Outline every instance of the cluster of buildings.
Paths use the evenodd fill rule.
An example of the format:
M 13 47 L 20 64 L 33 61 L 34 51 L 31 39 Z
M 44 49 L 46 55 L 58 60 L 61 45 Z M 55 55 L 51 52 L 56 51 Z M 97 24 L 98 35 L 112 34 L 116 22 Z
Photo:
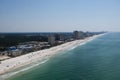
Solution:
M 54 33 L 56 34 L 51 34 L 47 36 L 48 40 L 47 42 L 33 41 L 28 42 L 20 43 L 19 44 L 14 46 L 8 47 L 6 51 L 4 51 L 0 52 L 0 55 L 6 55 L 12 57 L 14 57 L 29 53 L 29 52 L 33 52 L 39 50 L 48 48 L 54 46 L 58 45 L 71 41 L 80 39 L 84 39 L 85 37 L 89 37 L 95 35 L 96 33 L 85 32 L 79 31 L 74 31 L 74 32 L 70 34 L 66 33 L 56 33 L 58 34 Z
M 86 31 L 88 32 L 76 31 L 75 31 L 74 30 L 73 35 L 74 40 L 81 39 L 85 39 L 83 38 L 89 37 L 94 35 L 101 34 L 99 33 L 95 32 L 97 33 L 90 32 Z
M 48 36 L 48 43 L 52 46 L 58 45 L 63 43 L 71 41 L 80 39 L 84 39 L 85 37 L 89 37 L 94 35 L 96 35 L 89 32 L 75 31 L 71 34 L 66 34 L 68 33 L 60 34 L 61 33 L 56 34 L 52 34 Z
M 66 42 L 72 41 L 73 39 L 73 35 L 71 34 L 68 35 L 64 33 L 65 34 L 61 34 L 60 33 L 56 34 L 53 34 L 48 36 L 48 43 L 52 46 L 54 46 L 62 44 Z
M 29 41 L 31 42 L 27 42 L 21 43 L 15 46 L 7 47 L 9 48 L 5 51 L 0 52 L 0 55 L 6 55 L 12 57 L 14 57 L 22 55 L 27 53 L 32 52 L 43 49 L 48 48 L 51 46 L 47 43 L 49 42 L 43 42 L 33 41 Z

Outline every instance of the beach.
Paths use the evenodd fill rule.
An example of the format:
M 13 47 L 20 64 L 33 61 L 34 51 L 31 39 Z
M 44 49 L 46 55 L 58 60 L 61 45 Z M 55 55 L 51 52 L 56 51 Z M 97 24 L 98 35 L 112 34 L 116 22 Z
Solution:
M 86 39 L 77 40 L 65 43 L 54 47 L 52 47 L 48 49 L 41 50 L 34 52 L 29 53 L 25 55 L 20 56 L 13 58 L 8 59 L 3 61 L 1 61 L 0 68 L 0 75 L 3 75 L 11 71 L 26 65 L 33 63 L 33 62 L 45 60 L 45 59 L 50 58 L 56 54 L 63 51 L 75 48 L 76 47 L 84 44 L 90 41 L 95 39 L 96 38 L 101 36 L 105 34 L 101 34 L 99 35 L 93 35 L 95 36 L 84 38 Z

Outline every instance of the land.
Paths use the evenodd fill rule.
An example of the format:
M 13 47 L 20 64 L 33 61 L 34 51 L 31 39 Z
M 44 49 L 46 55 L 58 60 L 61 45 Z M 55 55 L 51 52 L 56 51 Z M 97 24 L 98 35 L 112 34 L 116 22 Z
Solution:
M 89 37 L 83 38 L 85 39 L 76 40 L 68 42 L 65 43 L 57 46 L 52 47 L 47 49 L 39 50 L 40 51 L 31 52 L 28 54 L 27 54 L 20 56 L 9 59 L 2 61 L 1 60 L 0 67 L 0 74 L 2 75 L 9 72 L 13 70 L 21 67 L 32 63 L 37 61 L 41 61 L 45 59 L 50 58 L 56 54 L 66 50 L 71 49 L 76 46 L 84 44 L 98 37 L 104 35 L 102 34 L 98 35 L 96 35 Z
M 66 32 L 62 33 L 64 32 L 59 33 L 61 32 L 52 33 L 48 32 L 50 33 L 0 33 L 0 61 L 6 60 L 7 59 L 16 57 L 27 54 L 31 52 L 35 52 L 41 50 L 53 47 L 59 45 L 64 44 L 64 43 L 76 40 L 83 39 L 87 37 L 91 37 L 91 36 L 103 33 L 105 32 L 87 32 L 79 31 L 75 31 L 73 32 Z

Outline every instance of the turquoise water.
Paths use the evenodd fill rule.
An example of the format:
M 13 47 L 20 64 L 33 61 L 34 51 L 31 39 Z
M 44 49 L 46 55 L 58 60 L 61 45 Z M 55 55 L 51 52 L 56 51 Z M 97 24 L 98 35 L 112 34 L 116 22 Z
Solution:
M 62 55 L 58 55 L 50 59 L 50 60 L 43 64 L 33 68 L 27 71 L 23 72 L 22 72 L 11 77 L 9 80 L 120 80 L 120 33 L 109 33 L 90 42 L 82 46 L 78 46 L 78 47 L 72 50 L 62 53 L 60 54 Z

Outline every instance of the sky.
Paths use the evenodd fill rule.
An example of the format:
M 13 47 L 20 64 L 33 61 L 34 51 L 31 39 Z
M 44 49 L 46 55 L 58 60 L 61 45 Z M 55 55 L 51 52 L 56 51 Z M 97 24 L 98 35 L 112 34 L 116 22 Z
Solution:
M 84 31 L 109 31 L 120 32 L 120 0 L 0 0 L 0 32 L 71 32 L 75 30 Z

